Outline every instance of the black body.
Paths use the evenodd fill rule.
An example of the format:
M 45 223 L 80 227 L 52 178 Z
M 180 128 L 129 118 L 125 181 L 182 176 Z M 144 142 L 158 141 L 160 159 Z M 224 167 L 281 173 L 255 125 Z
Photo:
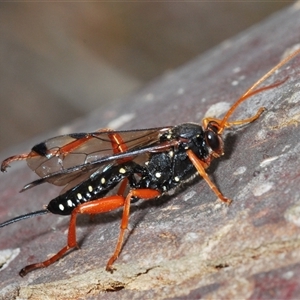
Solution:
M 186 149 L 191 149 L 201 161 L 207 159 L 211 150 L 207 142 L 207 137 L 211 138 L 213 131 L 205 132 L 199 124 L 187 123 L 165 129 L 157 130 L 157 138 L 146 147 L 140 148 L 140 146 L 134 147 L 128 150 L 128 153 L 138 153 L 133 157 L 128 159 L 120 164 L 120 160 L 129 156 L 126 152 L 111 156 L 111 162 L 106 162 L 103 167 L 101 161 L 92 162 L 93 170 L 86 180 L 79 183 L 59 196 L 51 200 L 47 208 L 51 213 L 65 215 L 69 215 L 75 207 L 82 203 L 102 198 L 122 181 L 123 179 L 128 178 L 129 189 L 135 189 L 146 188 L 158 190 L 162 194 L 167 192 L 175 188 L 181 183 L 193 177 L 197 172 L 194 166 L 186 154 Z M 47 149 L 46 145 L 38 144 L 39 148 L 43 149 Z M 37 145 L 32 149 L 37 151 Z M 212 141 L 216 144 L 216 138 Z M 46 150 L 42 153 L 46 156 Z M 33 185 L 41 183 L 37 181 Z M 73 173 L 67 170 L 66 173 Z M 99 168 L 95 167 L 99 164 Z

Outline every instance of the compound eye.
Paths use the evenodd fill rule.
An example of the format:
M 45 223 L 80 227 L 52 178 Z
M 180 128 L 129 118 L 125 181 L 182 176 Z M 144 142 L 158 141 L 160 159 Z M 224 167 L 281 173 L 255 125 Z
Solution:
M 218 133 L 219 128 L 218 124 L 214 123 L 215 122 L 210 122 L 208 125 L 208 129 L 212 130 L 214 133 Z
M 217 133 L 211 130 L 208 130 L 206 133 L 206 141 L 210 148 L 215 152 L 219 152 L 221 147 L 220 139 Z

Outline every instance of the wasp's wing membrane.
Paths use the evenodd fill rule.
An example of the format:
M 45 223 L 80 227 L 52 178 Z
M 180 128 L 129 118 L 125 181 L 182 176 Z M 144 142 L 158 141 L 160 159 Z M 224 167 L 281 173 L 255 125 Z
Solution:
M 168 144 L 160 145 L 160 136 L 164 133 L 168 131 L 170 127 L 156 128 L 143 130 L 125 131 L 102 131 L 90 133 L 85 133 L 65 135 L 49 139 L 44 142 L 34 146 L 28 156 L 27 161 L 29 167 L 38 174 L 41 178 L 26 185 L 22 191 L 45 182 L 60 186 L 64 186 L 75 180 L 78 182 L 83 181 L 96 171 L 101 172 L 108 164 L 115 164 L 121 161 L 136 159 L 139 163 L 146 159 L 147 155 L 141 155 L 150 152 L 160 151 L 171 146 Z M 118 141 L 111 140 L 113 135 L 117 137 Z

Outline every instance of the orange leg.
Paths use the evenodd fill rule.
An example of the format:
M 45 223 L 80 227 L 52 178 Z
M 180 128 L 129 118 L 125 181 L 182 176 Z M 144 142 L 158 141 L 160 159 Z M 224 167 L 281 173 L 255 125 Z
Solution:
M 200 160 L 199 159 L 191 150 L 187 150 L 187 154 L 189 158 L 193 164 L 196 168 L 200 175 L 206 182 L 219 199 L 224 202 L 228 204 L 229 204 L 233 201 L 229 199 L 222 194 L 211 180 L 205 170 L 206 166 L 206 164 Z
M 2 172 L 6 171 L 7 167 L 9 167 L 10 163 L 14 161 L 24 160 L 28 158 L 30 154 L 31 153 L 22 153 L 24 154 L 16 155 L 12 156 L 5 159 L 1 164 L 1 170 Z
M 123 143 L 122 139 L 119 134 L 115 133 L 112 129 L 106 128 L 102 129 L 96 131 L 98 132 L 112 132 L 110 133 L 112 134 L 108 133 L 108 136 L 111 141 L 114 153 L 119 153 L 127 150 L 127 148 L 125 144 L 120 145 L 120 143 Z M 79 139 L 77 139 L 67 144 L 60 148 L 59 152 L 65 156 L 76 149 L 89 140 L 93 138 L 94 138 L 93 134 L 88 133 L 86 136 Z M 117 144 L 117 146 L 114 145 Z
M 127 186 L 128 182 L 128 178 L 124 178 L 124 179 L 121 183 L 117 193 L 117 195 L 122 195 L 122 197 L 125 193 L 125 190 Z
M 97 131 L 98 132 L 102 133 L 103 132 L 108 132 L 108 136 L 111 141 L 113 150 L 114 154 L 118 153 L 123 152 L 127 150 L 127 146 L 126 145 L 119 134 L 108 128 L 104 128 Z M 80 146 L 89 140 L 93 138 L 94 138 L 93 134 L 87 134 L 86 136 L 79 139 L 77 139 L 67 144 L 60 148 L 60 154 L 62 154 L 65 156 L 72 151 L 73 151 Z
M 113 150 L 115 154 L 127 151 L 128 149 L 121 136 L 115 132 L 112 131 L 108 136 L 110 138 L 113 148 Z
M 142 198 L 146 200 L 151 199 L 160 195 L 159 191 L 148 189 L 142 189 L 138 190 L 131 190 L 125 199 L 123 196 L 117 195 L 111 196 L 103 198 L 82 204 L 76 207 L 73 211 L 71 215 L 68 234 L 67 245 L 64 247 L 56 254 L 50 258 L 42 262 L 29 265 L 25 267 L 21 270 L 19 274 L 23 277 L 29 272 L 36 269 L 46 267 L 52 264 L 58 260 L 69 250 L 73 248 L 78 247 L 76 239 L 76 218 L 78 214 L 97 214 L 107 212 L 119 208 L 123 206 L 124 208 L 122 220 L 121 225 L 121 229 L 116 248 L 113 255 L 110 259 L 107 265 L 107 270 L 112 270 L 112 264 L 117 258 L 120 252 L 122 247 L 125 230 L 127 229 L 129 216 L 130 205 L 130 201 L 132 197 L 137 197 Z
M 118 257 L 121 251 L 123 243 L 125 231 L 127 229 L 128 225 L 130 209 L 130 205 L 132 197 L 135 197 L 140 198 L 144 200 L 150 200 L 160 195 L 160 192 L 155 190 L 149 189 L 139 189 L 135 190 L 131 190 L 125 199 L 123 212 L 121 224 L 120 228 L 120 232 L 115 250 L 113 254 L 109 260 L 106 266 L 106 270 L 111 272 L 113 271 L 113 267 L 112 266 L 115 261 Z

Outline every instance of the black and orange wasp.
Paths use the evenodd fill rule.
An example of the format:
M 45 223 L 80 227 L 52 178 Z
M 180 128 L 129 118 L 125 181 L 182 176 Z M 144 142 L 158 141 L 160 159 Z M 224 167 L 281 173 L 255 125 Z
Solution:
M 201 125 L 194 123 L 187 123 L 174 126 L 128 131 L 116 131 L 105 129 L 90 133 L 78 133 L 59 136 L 49 139 L 34 146 L 29 153 L 12 156 L 4 160 L 0 166 L 3 173 L 12 161 L 26 160 L 28 165 L 40 178 L 24 186 L 23 191 L 46 182 L 59 186 L 64 186 L 60 195 L 50 201 L 45 209 L 22 215 L 0 224 L 0 228 L 27 218 L 50 213 L 64 215 L 71 215 L 70 219 L 67 243 L 57 254 L 42 262 L 29 265 L 23 268 L 19 274 L 23 276 L 35 269 L 46 267 L 58 260 L 70 249 L 77 247 L 76 234 L 76 218 L 78 214 L 99 214 L 123 207 L 123 212 L 118 240 L 113 254 L 107 263 L 106 270 L 113 271 L 113 264 L 119 255 L 123 244 L 125 231 L 128 225 L 131 201 L 138 199 L 147 200 L 159 197 L 175 189 L 183 183 L 198 174 L 203 178 L 212 190 L 221 201 L 230 204 L 231 200 L 225 197 L 211 180 L 206 172 L 213 159 L 223 155 L 223 143 L 222 134 L 225 129 L 250 123 L 258 119 L 264 110 L 262 106 L 253 117 L 235 121 L 228 121 L 229 117 L 241 103 L 250 97 L 262 91 L 274 88 L 284 83 L 288 78 L 267 86 L 256 88 L 264 81 L 290 60 L 300 53 L 298 49 L 279 63 L 261 78 L 234 103 L 222 119 L 205 118 Z M 106 195 L 115 188 L 118 190 L 115 194 Z

